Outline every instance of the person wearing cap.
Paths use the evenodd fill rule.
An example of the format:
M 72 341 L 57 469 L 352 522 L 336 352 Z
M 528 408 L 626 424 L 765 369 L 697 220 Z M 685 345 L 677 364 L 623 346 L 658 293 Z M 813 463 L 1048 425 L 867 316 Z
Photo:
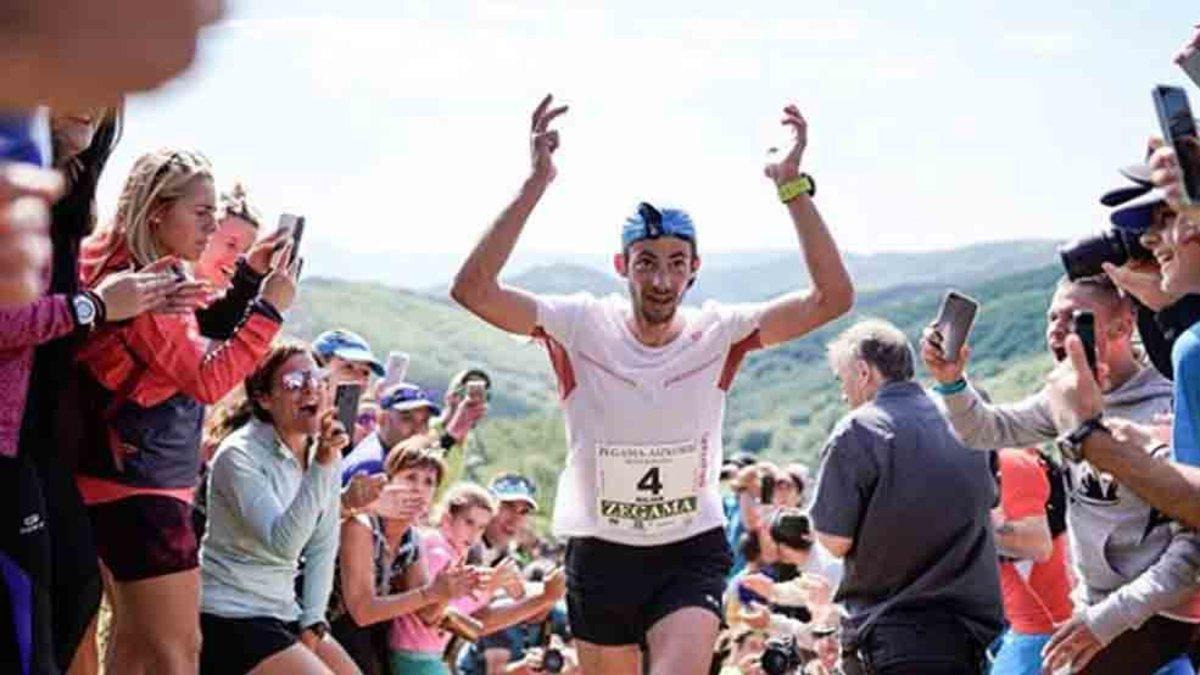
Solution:
M 441 413 L 441 409 L 426 391 L 411 383 L 400 383 L 385 391 L 378 402 L 379 418 L 375 432 L 369 435 L 342 459 L 342 482 L 346 485 L 354 475 L 364 473 L 373 475 L 383 473 L 383 461 L 388 452 L 401 442 L 417 435 L 428 435 L 430 431 L 430 420 Z
M 320 334 L 313 343 L 313 350 L 321 360 L 321 366 L 329 372 L 329 390 L 335 392 L 338 385 L 346 383 L 355 383 L 360 385 L 365 391 L 372 375 L 382 377 L 386 374 L 383 365 L 374 355 L 368 342 L 358 334 L 345 329 L 334 329 Z
M 1137 325 L 1144 349 L 1155 368 L 1168 379 L 1174 378 L 1171 354 L 1175 339 L 1200 319 L 1200 294 L 1174 293 L 1163 290 L 1161 270 L 1156 260 L 1131 259 L 1119 266 L 1105 262 L 1103 269 L 1114 283 L 1134 299 L 1137 309 Z M 1148 233 L 1159 232 L 1177 217 L 1178 211 L 1167 202 L 1165 189 L 1153 186 L 1151 167 L 1146 162 L 1121 168 L 1120 173 L 1132 183 L 1109 191 L 1101 199 L 1102 204 L 1113 208 L 1109 218 L 1115 227 L 1139 239 Z
M 681 305 L 700 268 L 695 224 L 687 211 L 642 203 L 624 224 L 613 267 L 627 284 L 629 297 L 598 298 L 586 293 L 568 296 L 538 295 L 500 283 L 500 275 L 530 214 L 558 173 L 552 159 L 561 139 L 550 123 L 567 111 L 547 96 L 532 114 L 531 171 L 516 197 L 489 228 L 457 273 L 450 296 L 487 322 L 510 333 L 534 337 L 546 347 L 557 379 L 570 446 L 557 490 L 553 528 L 556 536 L 569 539 L 569 615 L 578 641 L 583 672 L 589 675 L 642 672 L 640 643 L 647 646 L 650 673 L 707 673 L 721 618 L 720 601 L 731 562 L 719 486 L 726 393 L 746 353 L 800 337 L 848 312 L 853 302 L 853 287 L 835 243 L 814 204 L 814 181 L 799 169 L 807 138 L 807 125 L 796 106 L 786 106 L 781 123 L 794 131 L 793 147 L 765 168 L 799 239 L 801 260 L 811 275 L 812 289 L 761 303 L 734 306 L 711 302 L 698 309 Z
M 1130 488 L 1087 461 L 1077 461 L 1064 463 L 1069 498 L 1066 515 L 1081 603 L 1074 618 L 1054 634 L 1045 653 L 1046 663 L 1072 663 L 1077 672 L 1098 673 L 1153 672 L 1184 652 L 1197 634 L 1200 610 L 1200 538 L 1172 524 Z M 1064 276 L 1056 286 L 1047 313 L 1046 343 L 1051 356 L 1058 364 L 1066 360 L 1073 314 L 1080 309 L 1094 314 L 1097 362 L 1105 380 L 1103 399 L 1106 414 L 1148 424 L 1173 409 L 1172 384 L 1136 358 L 1133 344 L 1134 318 L 1132 303 L 1104 274 L 1070 281 Z M 927 328 L 920 354 L 936 382 L 932 389 L 943 400 L 948 420 L 970 448 L 1026 447 L 1054 440 L 1079 431 L 1055 418 L 1047 390 L 1043 388 L 1018 401 L 997 404 L 986 401 L 965 373 L 971 350 L 966 346 L 955 361 L 943 357 L 937 332 Z M 1169 452 L 1164 447 L 1146 449 L 1156 461 L 1166 461 Z
M 460 480 L 463 473 L 469 433 L 486 417 L 490 398 L 491 378 L 483 369 L 469 368 L 461 371 L 451 378 L 444 397 L 444 412 L 431 422 L 432 432 L 436 435 L 443 450 L 447 469 L 447 479 L 442 485 L 452 485 Z M 440 489 L 436 498 L 442 497 L 445 487 Z
M 1087 432 L 1074 436 L 1072 446 L 1077 455 L 1123 482 L 1153 507 L 1190 528 L 1200 528 L 1200 471 L 1193 459 L 1200 454 L 1200 357 L 1200 324 L 1193 325 L 1177 340 L 1173 348 L 1175 375 L 1175 411 L 1170 438 L 1174 462 L 1149 461 L 1148 456 L 1161 454 L 1168 440 L 1149 426 L 1104 416 L 1103 393 L 1087 365 L 1080 342 L 1075 338 L 1068 343 L 1069 360 L 1049 376 L 1047 390 L 1054 418 L 1063 426 L 1075 426 Z M 1162 190 L 1168 205 L 1181 216 L 1148 228 L 1141 238 L 1142 244 L 1151 250 L 1162 270 L 1162 290 L 1173 293 L 1200 293 L 1200 208 L 1182 199 L 1179 165 L 1174 149 L 1155 140 L 1156 149 L 1150 159 L 1151 181 L 1156 189 Z
M 511 545 L 515 538 L 526 528 L 528 517 L 531 513 L 538 510 L 538 504 L 535 498 L 536 488 L 531 480 L 519 474 L 508 472 L 497 475 L 488 483 L 488 490 L 497 501 L 498 507 L 488 524 L 480 541 L 474 548 L 472 559 L 477 560 L 486 567 L 494 567 L 510 558 Z

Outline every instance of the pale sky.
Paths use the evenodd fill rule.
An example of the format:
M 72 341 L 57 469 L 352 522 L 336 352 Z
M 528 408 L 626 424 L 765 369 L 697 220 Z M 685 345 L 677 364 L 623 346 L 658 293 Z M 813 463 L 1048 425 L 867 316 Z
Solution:
M 937 1 L 611 2 L 231 0 L 228 19 L 205 35 L 198 65 L 171 86 L 130 102 L 125 135 L 102 185 L 101 211 L 110 212 L 124 175 L 138 153 L 162 145 L 194 146 L 213 158 L 221 185 L 241 178 L 272 219 L 283 208 L 308 215 L 310 243 L 348 251 L 464 252 L 520 185 L 528 170 L 528 115 L 542 94 L 550 91 L 572 107 L 560 126 L 559 176 L 527 227 L 520 250 L 584 252 L 615 250 L 619 224 L 640 200 L 679 205 L 693 212 L 706 250 L 789 248 L 796 244 L 789 222 L 761 168 L 767 146 L 788 141 L 777 119 L 784 103 L 795 100 L 810 122 L 810 145 L 802 167 L 816 177 L 818 203 L 842 248 L 859 252 L 945 248 L 977 241 L 1035 237 L 1067 238 L 1098 228 L 1107 222 L 1097 196 L 1114 183 L 1116 166 L 1140 159 L 1145 138 L 1156 126 L 1149 90 L 1156 84 L 1188 82 L 1169 59 L 1200 18 L 1196 2 Z M 1196 106 L 1200 92 L 1188 84 Z

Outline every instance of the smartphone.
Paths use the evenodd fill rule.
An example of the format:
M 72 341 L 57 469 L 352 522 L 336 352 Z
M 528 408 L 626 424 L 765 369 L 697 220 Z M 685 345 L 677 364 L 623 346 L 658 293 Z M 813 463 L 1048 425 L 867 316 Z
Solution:
M 1197 86 L 1200 86 L 1200 49 L 1198 49 L 1186 58 L 1179 64 L 1181 68 Z
M 1097 371 L 1097 357 L 1095 337 L 1095 317 L 1090 311 L 1078 310 L 1073 315 L 1072 331 L 1078 335 L 1082 341 L 1089 366 L 1094 375 Z
M 1160 124 L 1165 140 L 1175 149 L 1180 170 L 1184 201 L 1189 204 L 1200 203 L 1200 140 L 1198 136 L 1194 118 L 1185 91 L 1179 87 L 1160 85 L 1153 90 L 1153 96 Z
M 771 504 L 773 500 L 773 496 L 775 484 L 775 476 L 768 474 L 763 476 L 761 480 L 760 497 L 760 503 L 765 504 Z
M 305 217 L 292 214 L 285 213 L 280 216 L 279 225 L 280 229 L 285 228 L 291 233 L 292 252 L 288 262 L 289 265 L 293 263 L 298 255 L 305 227 Z
M 362 389 L 361 385 L 356 383 L 344 383 L 337 386 L 335 397 L 335 405 L 337 417 L 349 435 L 353 437 Z
M 404 381 L 410 362 L 410 357 L 408 353 L 397 351 L 389 351 L 387 362 L 385 368 L 385 380 L 388 386 Z
M 944 359 L 956 361 L 973 327 L 979 306 L 978 301 L 951 289 L 945 296 L 933 325 L 942 337 L 941 347 Z

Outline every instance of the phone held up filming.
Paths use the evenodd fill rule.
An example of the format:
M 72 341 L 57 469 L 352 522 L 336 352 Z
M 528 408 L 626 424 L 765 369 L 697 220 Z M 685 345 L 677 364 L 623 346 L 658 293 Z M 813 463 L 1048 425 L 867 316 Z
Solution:
M 952 289 L 945 296 L 933 325 L 934 330 L 940 335 L 943 358 L 953 361 L 958 359 L 962 348 L 966 343 L 975 321 L 979 306 L 977 301 Z

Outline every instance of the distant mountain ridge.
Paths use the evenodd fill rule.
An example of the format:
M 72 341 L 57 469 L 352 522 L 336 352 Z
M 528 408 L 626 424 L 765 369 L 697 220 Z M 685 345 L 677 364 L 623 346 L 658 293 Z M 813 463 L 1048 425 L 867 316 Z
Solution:
M 924 287 L 969 284 L 1056 264 L 1058 242 L 1047 240 L 1018 240 L 1009 242 L 987 243 L 943 251 L 910 253 L 842 254 L 859 292 L 892 289 L 904 286 Z M 688 293 L 686 301 L 695 304 L 711 299 L 727 302 L 741 302 L 762 300 L 809 286 L 808 276 L 798 251 L 748 254 L 746 264 L 739 264 L 736 254 L 722 254 L 720 265 L 710 267 L 708 258 L 702 256 L 703 264 L 695 285 Z M 535 293 L 567 293 L 587 291 L 600 295 L 624 291 L 624 285 L 612 270 L 574 262 L 556 262 L 531 267 L 505 278 L 506 282 Z M 447 286 L 440 286 L 429 293 L 444 296 Z

